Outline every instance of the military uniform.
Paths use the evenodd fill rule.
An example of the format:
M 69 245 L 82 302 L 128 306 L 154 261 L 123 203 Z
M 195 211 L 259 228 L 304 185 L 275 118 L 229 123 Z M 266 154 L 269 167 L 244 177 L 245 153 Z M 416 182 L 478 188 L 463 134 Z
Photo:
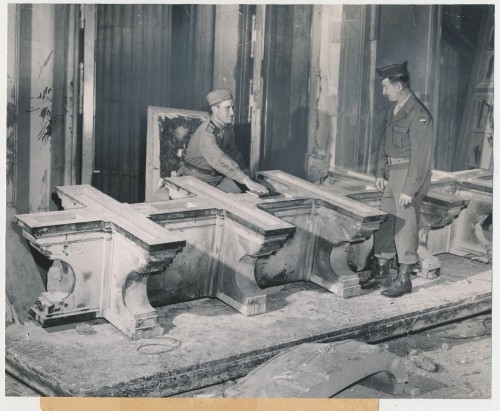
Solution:
M 395 115 L 396 102 L 391 106 L 384 121 L 378 153 L 377 177 L 388 180 L 382 197 L 380 209 L 389 214 L 388 219 L 382 223 L 374 238 L 375 256 L 385 259 L 392 259 L 397 253 L 399 263 L 408 264 L 415 264 L 418 260 L 417 250 L 418 246 L 418 224 L 422 200 L 428 191 L 430 184 L 430 172 L 432 165 L 432 157 L 434 138 L 431 116 L 425 107 L 412 93 L 405 103 Z M 413 198 L 411 204 L 407 206 L 399 206 L 399 198 L 402 192 Z
M 245 164 L 241 154 L 235 145 L 234 140 L 234 133 L 232 124 L 216 125 L 212 117 L 201 124 L 190 139 L 184 159 L 184 163 L 178 171 L 177 175 L 192 175 L 207 183 L 220 188 L 224 191 L 235 192 L 242 192 L 232 180 L 242 183 L 243 179 L 250 173 Z

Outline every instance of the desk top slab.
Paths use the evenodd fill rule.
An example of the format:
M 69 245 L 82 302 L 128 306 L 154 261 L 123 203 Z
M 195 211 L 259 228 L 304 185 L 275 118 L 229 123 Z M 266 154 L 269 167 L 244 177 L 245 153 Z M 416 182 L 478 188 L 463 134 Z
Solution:
M 155 251 L 179 247 L 185 245 L 185 240 L 155 224 L 138 211 L 128 204 L 122 204 L 89 185 L 77 185 L 73 186 L 63 186 L 55 188 L 66 210 L 62 211 L 20 215 L 16 216 L 24 231 L 35 237 L 50 235 L 75 233 L 99 230 L 103 231 L 112 228 L 146 250 Z

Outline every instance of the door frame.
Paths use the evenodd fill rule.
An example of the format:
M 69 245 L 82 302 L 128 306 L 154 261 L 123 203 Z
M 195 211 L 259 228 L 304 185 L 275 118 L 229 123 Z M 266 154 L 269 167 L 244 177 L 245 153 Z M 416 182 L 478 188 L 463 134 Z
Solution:
M 81 174 L 81 184 L 91 184 L 94 171 L 95 129 L 95 47 L 97 23 L 96 14 L 96 4 L 83 4 L 84 40 L 83 60 L 80 64 L 80 68 L 83 69 L 83 77 L 80 69 L 80 105 L 79 110 L 82 115 L 82 151 Z
M 261 169 L 262 121 L 262 108 L 264 92 L 264 80 L 262 74 L 262 66 L 264 55 L 264 44 L 266 12 L 267 5 L 263 4 L 256 5 L 255 24 L 253 32 L 253 69 L 252 90 L 250 90 L 251 122 L 251 131 L 250 162 L 249 167 L 253 174 Z

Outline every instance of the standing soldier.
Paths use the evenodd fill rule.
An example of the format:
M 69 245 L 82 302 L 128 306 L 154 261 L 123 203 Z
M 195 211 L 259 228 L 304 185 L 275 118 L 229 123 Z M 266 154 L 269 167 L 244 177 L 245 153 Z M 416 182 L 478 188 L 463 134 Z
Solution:
M 431 173 L 434 136 L 433 131 L 432 118 L 426 107 L 417 99 L 410 88 L 410 80 L 406 61 L 402 64 L 393 64 L 377 70 L 383 91 L 383 95 L 393 102 L 385 118 L 378 150 L 378 158 L 376 182 L 377 189 L 383 192 L 380 209 L 388 214 L 388 218 L 374 235 L 374 251 L 378 261 L 367 281 L 361 283 L 362 288 L 388 287 L 381 294 L 390 297 L 398 297 L 412 291 L 411 274 L 412 269 L 418 262 L 418 225 L 422 200 L 429 190 Z M 390 261 L 397 255 L 400 266 L 396 278 L 391 278 L 389 270 Z

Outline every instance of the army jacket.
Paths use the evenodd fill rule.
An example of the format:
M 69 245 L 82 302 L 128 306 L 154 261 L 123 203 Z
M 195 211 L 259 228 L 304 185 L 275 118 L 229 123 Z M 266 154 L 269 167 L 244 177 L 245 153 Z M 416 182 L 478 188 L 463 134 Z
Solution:
M 434 135 L 431 115 L 426 108 L 412 93 L 410 97 L 400 110 L 394 115 L 395 102 L 390 108 L 384 120 L 378 151 L 377 177 L 384 177 L 385 168 L 388 163 L 387 157 L 404 158 L 409 158 L 408 172 L 402 192 L 412 197 L 417 193 L 432 167 Z
M 206 174 L 198 173 L 194 175 L 199 178 L 208 183 L 216 185 L 225 176 L 233 179 L 240 183 L 247 175 L 248 170 L 245 165 L 241 154 L 235 145 L 234 140 L 234 132 L 233 127 L 230 123 L 220 127 L 218 127 L 211 118 L 203 122 L 197 129 L 190 139 L 184 159 L 185 162 L 199 169 L 206 171 Z M 180 175 L 190 173 L 183 172 L 181 167 Z

